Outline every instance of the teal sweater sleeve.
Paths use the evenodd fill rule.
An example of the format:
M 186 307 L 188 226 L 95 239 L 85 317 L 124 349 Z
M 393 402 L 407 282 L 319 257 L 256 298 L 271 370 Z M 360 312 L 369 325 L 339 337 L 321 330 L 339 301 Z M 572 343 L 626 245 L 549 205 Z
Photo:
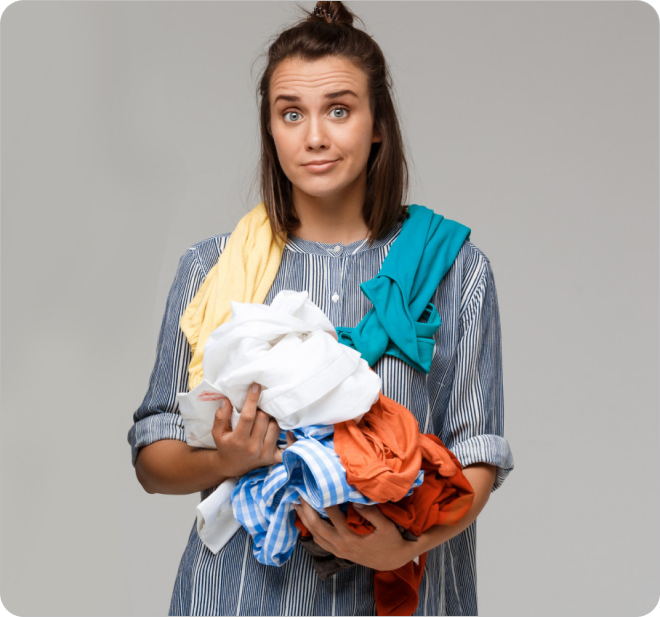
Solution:
M 371 367 L 384 355 L 391 355 L 399 358 L 420 372 L 429 373 L 434 352 L 434 334 L 441 325 L 441 319 L 431 300 L 440 282 L 454 262 L 463 243 L 470 238 L 470 228 L 448 219 L 421 205 L 411 204 L 399 235 L 392 245 L 377 276 L 359 286 L 374 306 L 354 328 L 336 327 L 339 342 L 358 350 Z

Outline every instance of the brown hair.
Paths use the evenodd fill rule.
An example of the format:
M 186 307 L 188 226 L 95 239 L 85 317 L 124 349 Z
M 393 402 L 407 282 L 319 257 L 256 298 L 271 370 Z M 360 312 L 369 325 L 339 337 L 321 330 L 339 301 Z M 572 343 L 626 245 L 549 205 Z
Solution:
M 398 118 L 390 91 L 392 80 L 383 54 L 377 43 L 365 32 L 353 26 L 355 15 L 339 1 L 319 1 L 310 13 L 300 6 L 307 16 L 293 26 L 280 33 L 268 49 L 266 66 L 259 81 L 257 96 L 260 100 L 260 126 L 261 140 L 260 185 L 261 199 L 265 202 L 274 238 L 294 229 L 300 221 L 296 215 L 292 198 L 291 183 L 281 168 L 270 128 L 270 82 L 274 71 L 283 60 L 293 58 L 310 61 L 329 56 L 344 57 L 366 73 L 374 128 L 382 136 L 382 141 L 373 143 L 367 164 L 367 185 L 363 213 L 364 220 L 370 230 L 370 244 L 391 230 L 394 225 L 406 217 L 407 208 L 401 206 L 408 189 L 408 170 Z

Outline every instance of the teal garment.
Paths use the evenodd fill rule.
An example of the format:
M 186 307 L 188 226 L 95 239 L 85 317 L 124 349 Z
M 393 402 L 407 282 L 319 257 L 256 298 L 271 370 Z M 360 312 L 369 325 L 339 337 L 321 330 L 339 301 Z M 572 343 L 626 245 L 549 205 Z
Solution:
M 374 306 L 354 328 L 336 327 L 339 342 L 358 350 L 371 367 L 385 354 L 399 358 L 420 372 L 429 373 L 434 352 L 434 335 L 441 324 L 440 315 L 431 300 L 440 282 L 451 267 L 463 243 L 470 238 L 471 229 L 455 221 L 447 219 L 424 206 L 411 204 L 398 237 L 392 245 L 376 277 L 359 285 L 361 289 Z

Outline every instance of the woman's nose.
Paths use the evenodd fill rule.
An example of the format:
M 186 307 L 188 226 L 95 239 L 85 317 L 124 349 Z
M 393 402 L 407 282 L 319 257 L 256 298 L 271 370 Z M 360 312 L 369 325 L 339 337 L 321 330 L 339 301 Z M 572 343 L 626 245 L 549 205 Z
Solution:
M 328 146 L 328 137 L 324 127 L 322 119 L 311 119 L 308 126 L 307 139 L 308 146 L 315 149 Z

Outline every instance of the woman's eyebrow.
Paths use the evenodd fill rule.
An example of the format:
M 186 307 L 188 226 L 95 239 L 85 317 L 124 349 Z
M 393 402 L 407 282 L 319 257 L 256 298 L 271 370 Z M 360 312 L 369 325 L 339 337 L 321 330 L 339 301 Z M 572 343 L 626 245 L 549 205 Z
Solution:
M 353 91 L 348 89 L 344 89 L 339 91 L 325 94 L 325 99 L 332 99 L 340 97 L 346 95 L 351 95 L 356 98 L 360 98 Z M 277 103 L 280 99 L 291 102 L 298 102 L 300 99 L 300 97 L 294 95 L 290 95 L 280 94 L 274 100 L 273 104 Z

